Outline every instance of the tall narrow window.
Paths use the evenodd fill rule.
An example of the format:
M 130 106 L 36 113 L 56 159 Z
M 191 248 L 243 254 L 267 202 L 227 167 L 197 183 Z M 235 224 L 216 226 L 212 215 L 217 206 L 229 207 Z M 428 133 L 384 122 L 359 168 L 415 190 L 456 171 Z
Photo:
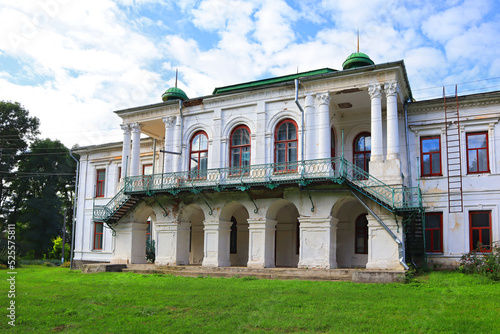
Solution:
M 355 226 L 355 254 L 368 254 L 368 223 L 366 214 L 362 214 L 356 219 Z
M 248 167 L 250 166 L 250 149 L 251 151 L 250 132 L 247 126 L 239 126 L 233 130 L 230 139 L 230 161 L 232 169 L 231 174 L 235 174 L 248 173 L 249 171 Z
M 476 251 L 485 252 L 489 252 L 491 249 L 491 211 L 469 211 L 470 235 L 470 249 Z
M 95 224 L 94 222 L 94 240 L 93 249 L 96 250 L 102 250 L 103 240 L 103 223 L 96 222 Z
M 335 133 L 333 128 L 331 128 L 331 156 L 332 158 L 336 156 L 336 152 L 335 139 Z
M 487 132 L 481 132 L 479 133 L 468 133 L 466 137 L 467 147 L 467 163 L 468 173 L 482 173 L 489 172 L 488 144 L 488 137 Z
M 282 172 L 289 171 L 294 171 L 297 169 L 298 151 L 298 143 L 297 126 L 295 122 L 291 120 L 285 120 L 280 122 L 276 128 L 275 137 L 275 162 L 278 163 L 275 169 Z
M 369 133 L 361 133 L 355 138 L 353 151 L 354 153 L 353 161 L 356 166 L 364 170 L 365 172 L 369 173 L 369 164 L 371 153 L 371 137 Z
M 442 213 L 425 213 L 425 252 L 443 253 L 442 238 Z
M 232 223 L 230 230 L 230 254 L 236 254 L 237 252 L 237 222 L 234 216 L 230 218 Z
M 437 176 L 442 175 L 441 168 L 441 153 L 440 136 L 435 136 L 433 137 L 423 137 L 420 139 L 421 143 L 421 176 Z
M 190 174 L 191 178 L 201 178 L 206 177 L 206 172 L 208 164 L 208 138 L 205 132 L 199 131 L 192 137 L 190 147 Z
M 151 242 L 152 239 L 151 232 L 152 227 L 151 222 L 149 219 L 147 222 L 146 236 L 146 240 L 147 242 Z
M 105 177 L 106 173 L 105 169 L 99 169 L 101 170 L 97 170 L 96 190 L 96 197 L 104 197 L 105 189 Z

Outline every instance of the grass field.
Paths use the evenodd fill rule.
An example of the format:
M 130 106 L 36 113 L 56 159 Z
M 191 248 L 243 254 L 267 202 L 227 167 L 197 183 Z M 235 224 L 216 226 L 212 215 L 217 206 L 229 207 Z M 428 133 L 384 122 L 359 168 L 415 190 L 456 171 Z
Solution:
M 8 317 L 2 316 L 0 331 L 10 333 L 243 333 L 251 332 L 274 333 L 326 333 L 330 332 L 417 333 L 436 332 L 459 333 L 500 333 L 500 285 L 479 276 L 467 276 L 459 273 L 435 272 L 421 277 L 409 284 L 362 284 L 343 282 L 280 281 L 239 278 L 187 278 L 164 275 L 142 275 L 127 273 L 82 274 L 68 269 L 39 266 L 26 266 L 17 270 L 16 281 L 16 327 L 8 326 Z M 9 299 L 7 295 L 7 271 L 1 270 L 3 290 L 2 307 L 6 315 Z

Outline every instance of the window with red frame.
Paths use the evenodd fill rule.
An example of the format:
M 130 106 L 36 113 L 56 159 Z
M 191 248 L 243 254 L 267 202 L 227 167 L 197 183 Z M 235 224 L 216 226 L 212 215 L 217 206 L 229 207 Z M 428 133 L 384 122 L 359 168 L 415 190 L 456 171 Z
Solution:
M 231 134 L 230 141 L 230 165 L 233 169 L 232 174 L 248 173 L 249 172 L 248 168 L 250 165 L 251 144 L 249 127 L 243 125 L 235 128 Z
M 146 236 L 146 240 L 147 242 L 151 242 L 152 241 L 151 230 L 152 228 L 151 221 L 148 220 L 147 223 Z
M 191 178 L 195 178 L 206 177 L 206 172 L 208 165 L 208 138 L 205 132 L 201 131 L 195 133 L 191 140 L 190 145 L 190 165 L 189 169 Z
M 356 219 L 355 224 L 355 254 L 368 254 L 368 223 L 366 214 L 362 214 Z
M 274 169 L 279 172 L 294 171 L 297 169 L 298 152 L 298 145 L 297 124 L 292 120 L 284 120 L 277 125 L 275 135 L 275 162 L 279 164 Z
M 469 211 L 470 235 L 470 247 L 471 251 L 488 252 L 491 250 L 491 211 Z
M 468 173 L 484 173 L 489 172 L 488 142 L 488 137 L 487 132 L 479 132 L 477 133 L 467 133 L 466 137 L 467 153 L 467 167 Z
M 438 176 L 442 175 L 441 166 L 441 153 L 440 136 L 435 136 L 431 137 L 421 137 L 421 146 L 420 144 L 421 152 L 421 176 Z
M 443 251 L 442 238 L 442 213 L 425 213 L 425 251 L 432 253 L 442 253 Z
M 148 165 L 143 165 L 143 173 L 141 174 L 146 175 L 152 175 L 153 173 L 153 165 L 151 164 L 146 164 Z
M 121 180 L 121 175 L 122 167 L 118 167 L 118 182 L 122 181 Z
M 362 169 L 369 174 L 369 164 L 371 153 L 371 137 L 369 133 L 361 133 L 356 137 L 354 141 L 353 153 L 353 158 L 354 164 L 358 167 Z
M 105 187 L 105 177 L 106 173 L 105 169 L 99 169 L 101 170 L 97 170 L 96 190 L 96 197 L 104 197 Z
M 103 223 L 99 223 L 97 222 L 95 223 L 94 224 L 94 238 L 93 249 L 96 250 L 102 250 L 103 242 Z

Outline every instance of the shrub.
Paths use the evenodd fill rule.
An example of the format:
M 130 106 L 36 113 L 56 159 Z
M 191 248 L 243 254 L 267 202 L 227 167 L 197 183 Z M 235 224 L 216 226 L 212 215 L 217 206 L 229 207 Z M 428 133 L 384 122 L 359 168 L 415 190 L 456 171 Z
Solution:
M 491 279 L 496 281 L 500 281 L 500 242 L 494 242 L 491 247 L 490 252 L 482 252 L 480 253 L 472 252 L 465 254 L 461 257 L 459 269 L 460 272 L 468 274 L 478 274 L 483 275 Z
M 50 259 L 60 259 L 62 254 L 62 237 L 58 237 L 52 240 L 53 246 L 52 250 L 48 254 Z M 65 243 L 65 252 L 64 257 L 65 259 L 69 259 L 70 255 L 70 247 L 68 243 Z

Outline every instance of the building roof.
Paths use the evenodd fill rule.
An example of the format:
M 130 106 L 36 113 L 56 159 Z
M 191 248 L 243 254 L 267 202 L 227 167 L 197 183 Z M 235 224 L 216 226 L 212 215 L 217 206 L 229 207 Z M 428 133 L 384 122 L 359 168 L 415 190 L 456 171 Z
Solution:
M 212 94 L 215 95 L 223 93 L 232 92 L 242 90 L 249 88 L 254 88 L 267 85 L 272 84 L 280 83 L 294 80 L 298 78 L 328 73 L 336 72 L 338 71 L 333 69 L 327 68 L 326 68 L 316 70 L 277 77 L 248 82 L 232 85 L 221 87 L 216 87 Z

